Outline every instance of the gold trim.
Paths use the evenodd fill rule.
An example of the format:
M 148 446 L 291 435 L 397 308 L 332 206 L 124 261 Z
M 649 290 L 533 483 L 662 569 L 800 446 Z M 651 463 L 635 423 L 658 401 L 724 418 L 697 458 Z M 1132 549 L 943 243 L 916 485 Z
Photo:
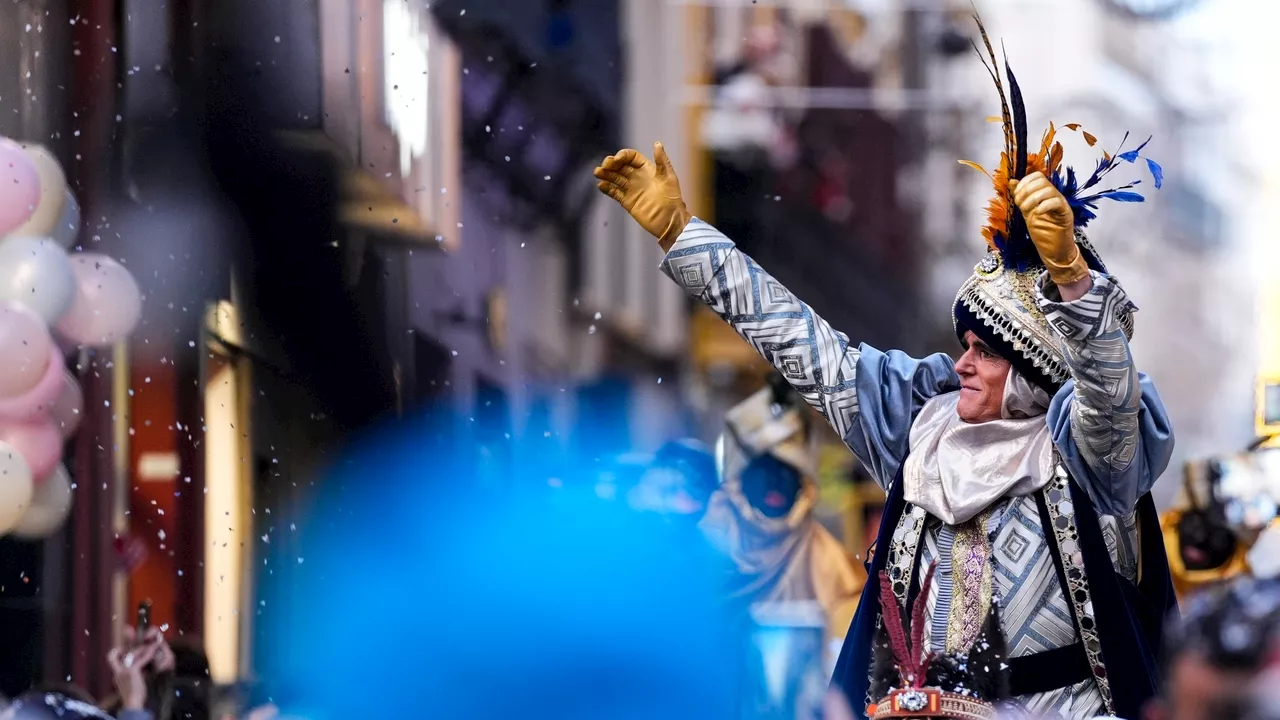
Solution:
M 951 720 L 993 720 L 997 715 L 994 704 L 971 697 L 943 691 L 937 688 L 904 688 L 891 691 L 889 695 L 873 704 L 874 709 L 868 709 L 872 720 L 888 720 L 894 718 L 945 718 Z M 900 706 L 899 700 L 902 696 L 918 692 L 926 696 L 926 708 L 913 710 Z
M 986 527 L 992 511 L 988 509 L 968 521 L 956 527 L 952 549 L 952 568 L 953 586 L 944 647 L 948 653 L 966 653 L 977 640 L 990 609 L 992 597 L 992 549 Z M 974 562 L 981 563 L 981 567 L 976 568 L 977 582 L 972 581 Z

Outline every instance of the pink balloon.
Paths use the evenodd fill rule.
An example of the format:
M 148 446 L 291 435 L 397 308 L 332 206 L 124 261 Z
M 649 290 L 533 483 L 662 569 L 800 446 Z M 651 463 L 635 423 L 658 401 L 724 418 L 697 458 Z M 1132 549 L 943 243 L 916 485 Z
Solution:
M 31 310 L 13 303 L 4 303 L 0 308 L 0 398 L 13 398 L 22 395 L 32 389 L 46 373 L 50 350 L 55 346 L 41 318 Z
M 43 416 L 28 421 L 0 424 L 0 441 L 9 444 L 20 454 L 38 483 L 50 475 L 61 459 L 63 444 L 63 439 L 53 421 Z
M 76 277 L 77 291 L 70 307 L 57 322 L 57 330 L 68 338 L 84 345 L 105 346 L 125 338 L 133 329 L 141 314 L 141 292 L 136 282 L 128 270 L 110 257 L 95 253 L 79 253 L 71 255 L 71 264 Z
M 36 386 L 19 396 L 11 398 L 0 398 L 0 422 L 27 420 L 39 415 L 45 415 L 49 413 L 61 390 L 64 376 L 66 372 L 64 359 L 57 347 L 51 347 L 47 361 L 45 373 Z
M 36 165 L 20 145 L 6 138 L 0 138 L 0 237 L 21 226 L 31 217 L 39 203 L 41 188 L 41 182 Z
M 50 409 L 50 418 L 59 430 L 63 438 L 67 438 L 74 434 L 80 423 L 83 415 L 83 393 L 75 376 L 69 372 L 63 372 L 63 381 L 58 394 Z

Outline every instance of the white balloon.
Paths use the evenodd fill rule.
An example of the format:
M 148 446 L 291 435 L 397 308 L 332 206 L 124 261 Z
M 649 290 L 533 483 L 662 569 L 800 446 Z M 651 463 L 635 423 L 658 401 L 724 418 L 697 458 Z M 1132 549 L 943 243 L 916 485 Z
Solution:
M 45 147 L 35 144 L 23 143 L 24 150 L 37 169 L 40 181 L 40 196 L 39 201 L 28 221 L 10 232 L 11 235 L 45 236 L 51 232 L 62 213 L 67 189 L 67 184 L 65 174 L 57 158 Z
M 19 236 L 7 238 L 0 242 L 0 301 L 9 301 L 26 306 L 38 315 L 49 325 L 53 325 L 70 307 L 75 297 L 77 285 L 71 262 L 65 251 L 51 239 Z
M 78 239 L 81 219 L 80 208 L 73 192 L 68 188 L 65 198 L 61 215 L 49 234 L 56 243 L 66 249 L 72 248 Z
M 0 442 L 0 535 L 5 534 L 16 526 L 31 506 L 34 491 L 33 480 L 30 469 L 16 449 L 6 443 Z
M 30 506 L 19 522 L 11 531 L 12 536 L 28 539 L 40 539 L 50 536 L 59 530 L 69 514 L 72 504 L 72 492 L 70 476 L 65 466 L 60 464 L 48 477 L 35 486 L 32 500 Z
M 0 399 L 22 397 L 39 385 L 41 381 L 49 372 L 53 341 L 43 320 L 31 309 L 14 303 L 0 302 Z
M 76 377 L 69 372 L 65 372 L 62 385 L 57 397 L 49 408 L 48 413 L 64 439 L 74 434 L 83 417 L 83 405 L 84 399 L 83 392 Z
M 72 303 L 56 325 L 57 330 L 64 336 L 81 344 L 98 347 L 108 346 L 128 336 L 140 318 L 142 307 L 141 291 L 136 281 L 125 267 L 110 257 L 95 253 L 74 253 L 70 260 L 77 288 Z

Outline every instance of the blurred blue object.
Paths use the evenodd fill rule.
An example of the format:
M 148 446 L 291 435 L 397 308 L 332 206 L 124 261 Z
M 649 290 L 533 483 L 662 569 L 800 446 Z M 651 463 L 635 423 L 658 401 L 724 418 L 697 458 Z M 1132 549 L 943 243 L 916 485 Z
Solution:
M 548 48 L 557 49 L 568 47 L 573 43 L 574 35 L 574 23 L 572 14 L 564 10 L 553 10 L 548 19 L 547 38 Z
M 740 717 L 739 682 L 747 624 L 744 609 L 723 601 L 723 579 L 729 568 L 691 526 L 628 510 L 625 503 L 604 501 L 586 486 L 522 482 L 499 493 L 478 491 L 470 476 L 470 461 L 449 437 L 416 426 L 373 440 L 327 478 L 317 514 L 308 525 L 305 569 L 285 596 L 292 599 L 261 618 L 275 635 L 267 680 L 284 710 L 310 718 L 557 718 L 696 718 L 700 720 Z

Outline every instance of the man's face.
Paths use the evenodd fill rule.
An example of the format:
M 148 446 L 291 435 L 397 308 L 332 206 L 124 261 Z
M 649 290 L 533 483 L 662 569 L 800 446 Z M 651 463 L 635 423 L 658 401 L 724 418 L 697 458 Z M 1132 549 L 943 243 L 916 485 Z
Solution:
M 1171 668 L 1163 696 L 1152 700 L 1144 712 L 1144 720 L 1216 720 L 1231 716 L 1224 713 L 1224 709 L 1238 704 L 1242 695 L 1249 686 L 1252 676 L 1251 672 L 1225 670 L 1214 667 L 1197 654 L 1189 652 L 1176 660 Z
M 962 421 L 969 423 L 979 423 L 1000 419 L 1005 385 L 1010 368 L 1010 363 L 998 355 L 971 331 L 966 331 L 964 338 L 966 350 L 954 366 L 961 381 L 961 388 L 957 411 Z

